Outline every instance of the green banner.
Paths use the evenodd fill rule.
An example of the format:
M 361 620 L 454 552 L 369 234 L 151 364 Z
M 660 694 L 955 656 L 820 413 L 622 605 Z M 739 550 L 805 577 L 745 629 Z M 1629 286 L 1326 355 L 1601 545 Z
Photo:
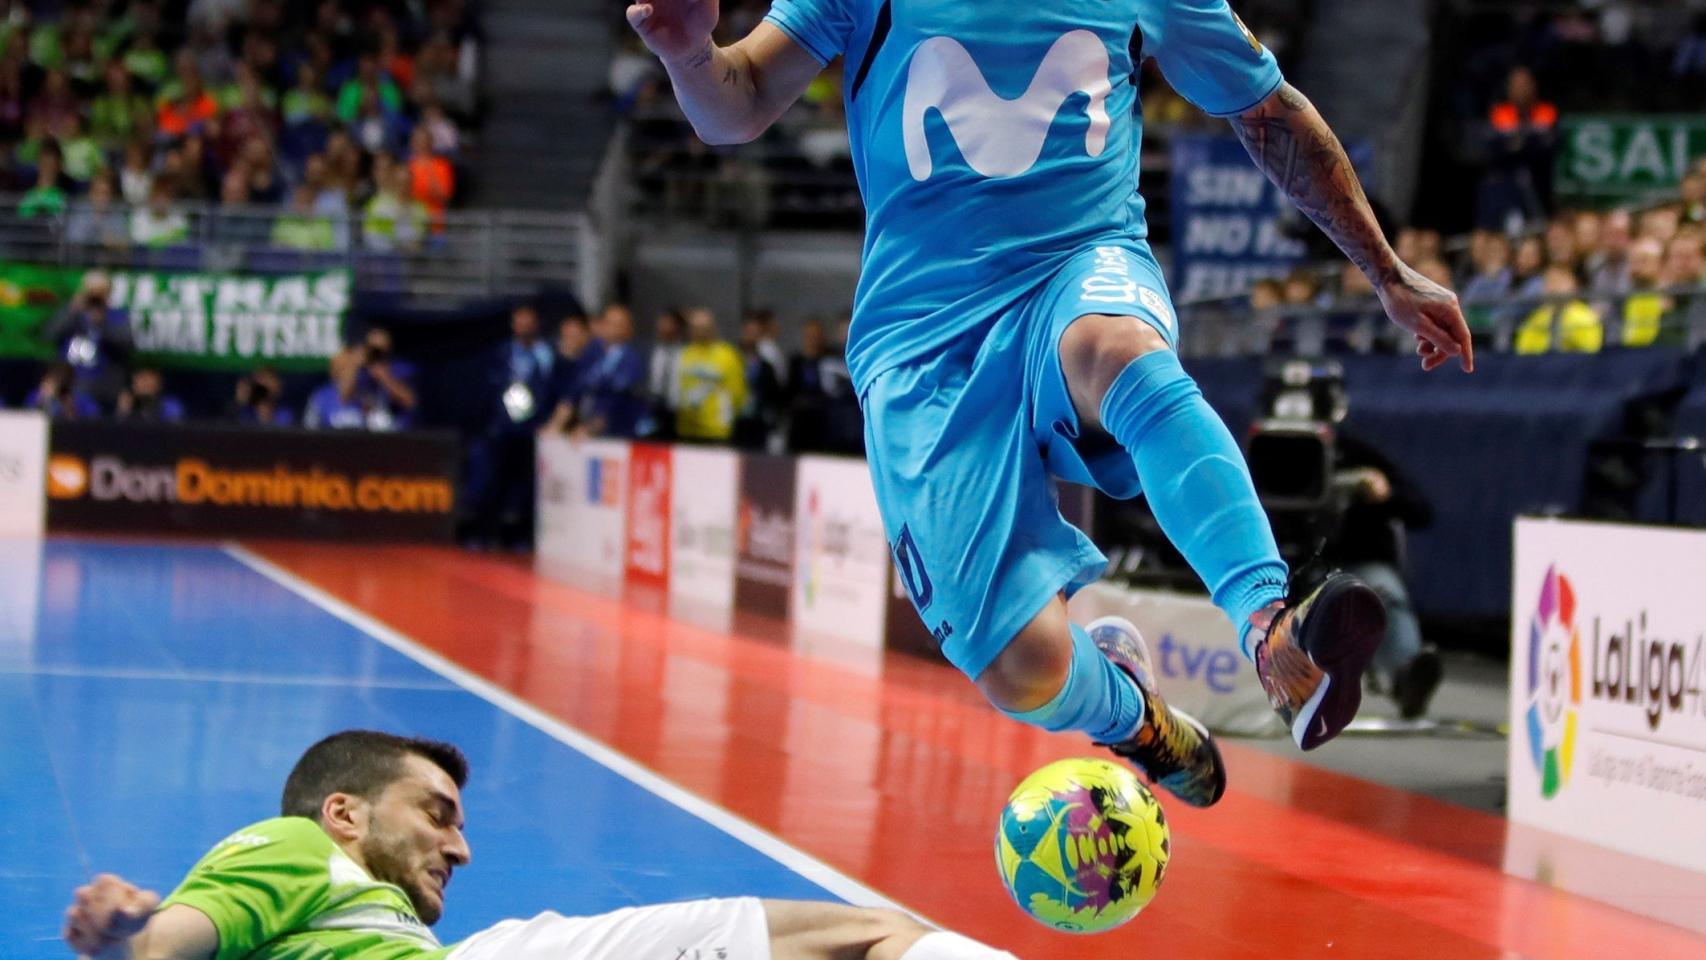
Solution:
M 266 363 L 284 370 L 319 370 L 342 345 L 343 327 L 350 301 L 351 279 L 347 270 L 266 276 L 111 270 L 111 307 L 127 316 L 141 360 L 159 365 L 208 369 L 247 370 Z M 54 348 L 41 335 L 51 319 L 68 304 L 82 282 L 86 269 L 0 263 L 0 356 L 51 359 Z
M 1557 161 L 1555 190 L 1559 196 L 1608 201 L 1634 199 L 1675 191 L 1692 163 L 1706 154 L 1706 115 L 1620 115 L 1570 115 L 1560 121 L 1561 138 Z

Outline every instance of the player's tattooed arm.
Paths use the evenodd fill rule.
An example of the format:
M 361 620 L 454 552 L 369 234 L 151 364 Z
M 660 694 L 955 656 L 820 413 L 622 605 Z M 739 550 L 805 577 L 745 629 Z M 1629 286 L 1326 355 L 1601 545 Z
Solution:
M 1304 214 L 1317 224 L 1372 281 L 1376 289 L 1396 279 L 1402 265 L 1385 239 L 1354 170 L 1340 142 L 1313 105 L 1287 82 L 1272 96 L 1253 109 L 1232 119 L 1234 130 L 1255 162 Z
M 1320 227 L 1371 281 L 1391 321 L 1415 336 L 1424 369 L 1434 369 L 1455 356 L 1466 371 L 1473 369 L 1473 345 L 1456 296 L 1399 260 L 1385 238 L 1344 149 L 1315 107 L 1289 83 L 1259 105 L 1233 119 L 1234 129 L 1255 162 L 1304 214 Z

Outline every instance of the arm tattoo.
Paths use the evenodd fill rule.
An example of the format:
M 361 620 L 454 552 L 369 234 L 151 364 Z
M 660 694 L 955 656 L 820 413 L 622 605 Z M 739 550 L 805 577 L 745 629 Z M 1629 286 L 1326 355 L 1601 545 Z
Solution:
M 1233 119 L 1234 130 L 1259 168 L 1378 286 L 1400 277 L 1399 262 L 1386 242 L 1357 177 L 1338 139 L 1305 97 L 1289 84 L 1284 84 L 1274 98 Z
M 732 85 L 738 82 L 740 78 L 740 71 L 736 66 L 731 63 L 725 68 L 722 83 L 726 85 Z
M 691 57 L 687 62 L 687 66 L 696 69 L 710 63 L 714 56 L 716 48 L 713 42 L 708 39 L 702 50 Z

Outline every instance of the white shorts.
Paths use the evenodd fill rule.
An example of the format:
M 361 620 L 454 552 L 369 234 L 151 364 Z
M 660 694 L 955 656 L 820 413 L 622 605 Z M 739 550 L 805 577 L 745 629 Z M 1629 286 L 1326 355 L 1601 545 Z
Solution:
M 625 909 L 591 917 L 567 917 L 548 911 L 528 920 L 506 920 L 459 943 L 446 960 L 769 960 L 771 953 L 766 915 L 758 898 L 708 899 Z

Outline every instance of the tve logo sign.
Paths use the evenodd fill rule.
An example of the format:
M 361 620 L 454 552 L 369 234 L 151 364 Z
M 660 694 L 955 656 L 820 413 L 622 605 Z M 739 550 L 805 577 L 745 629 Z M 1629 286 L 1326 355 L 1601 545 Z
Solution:
M 1216 693 L 1232 693 L 1236 688 L 1236 679 L 1242 661 L 1239 654 L 1219 646 L 1194 646 L 1177 638 L 1171 633 L 1163 633 L 1154 648 L 1159 660 L 1158 668 L 1166 678 L 1201 682 Z

